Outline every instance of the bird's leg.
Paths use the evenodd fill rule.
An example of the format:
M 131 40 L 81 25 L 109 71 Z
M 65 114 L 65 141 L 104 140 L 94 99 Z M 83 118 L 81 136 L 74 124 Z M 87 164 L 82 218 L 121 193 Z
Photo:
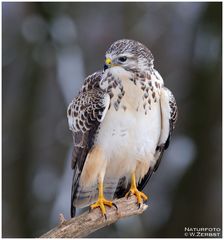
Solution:
M 103 191 L 103 181 L 99 181 L 98 185 L 99 193 L 98 199 L 95 203 L 90 206 L 91 210 L 99 207 L 102 213 L 107 220 L 106 214 L 106 210 L 105 205 L 110 207 L 115 206 L 116 210 L 117 208 L 117 206 L 111 201 L 105 199 Z
M 137 189 L 136 182 L 135 173 L 132 173 L 131 178 L 131 186 L 129 191 L 126 195 L 126 197 L 129 197 L 131 195 L 135 195 L 137 199 L 137 203 L 140 207 L 140 204 L 149 199 L 148 198 L 148 197 L 142 192 Z

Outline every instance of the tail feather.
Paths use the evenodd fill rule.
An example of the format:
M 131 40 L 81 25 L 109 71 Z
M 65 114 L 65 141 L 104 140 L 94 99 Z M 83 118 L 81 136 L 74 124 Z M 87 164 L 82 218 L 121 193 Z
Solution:
M 98 193 L 97 188 L 97 184 L 94 184 L 94 185 L 87 188 L 85 187 L 78 186 L 75 199 L 73 205 L 78 208 L 82 208 L 87 206 L 91 204 L 95 201 L 97 200 Z
M 71 212 L 71 216 L 72 214 L 73 208 L 81 208 L 86 207 L 92 204 L 97 201 L 98 197 L 98 187 L 97 183 L 94 183 L 93 185 L 89 187 L 81 186 L 79 185 L 76 191 L 75 197 L 73 201 L 73 205 Z M 104 189 L 104 195 L 106 199 L 112 200 L 115 192 L 118 185 L 118 179 L 105 178 L 103 183 Z
M 76 209 L 72 204 L 71 207 L 70 213 L 72 218 L 75 217 L 76 211 Z
M 128 179 L 125 175 L 124 177 L 120 178 L 117 185 L 116 190 L 114 194 L 114 198 L 120 198 L 125 196 L 125 195 L 128 191 L 130 187 L 130 184 Z
M 118 184 L 118 180 L 120 179 L 105 178 L 104 185 L 104 194 L 106 198 L 107 199 L 113 200 L 112 199 L 114 198 L 114 194 L 116 190 Z

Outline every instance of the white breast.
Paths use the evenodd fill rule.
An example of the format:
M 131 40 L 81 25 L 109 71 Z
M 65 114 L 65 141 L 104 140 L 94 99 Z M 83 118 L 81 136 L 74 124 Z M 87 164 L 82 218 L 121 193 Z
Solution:
M 119 178 L 123 176 L 130 176 L 135 169 L 138 161 L 146 161 L 150 165 L 154 165 L 154 154 L 159 139 L 161 128 L 161 121 L 160 106 L 159 102 L 153 102 L 150 111 L 149 109 L 146 115 L 143 106 L 143 92 L 140 86 L 133 84 L 128 78 L 128 76 L 124 76 L 121 80 L 125 91 L 125 96 L 122 98 L 120 106 L 123 104 L 128 108 L 124 109 L 121 106 L 117 112 L 112 106 L 106 114 L 105 118 L 101 124 L 99 133 L 96 140 L 96 144 L 99 144 L 102 148 L 107 158 L 107 169 L 106 174 L 108 177 L 112 176 L 116 176 Z

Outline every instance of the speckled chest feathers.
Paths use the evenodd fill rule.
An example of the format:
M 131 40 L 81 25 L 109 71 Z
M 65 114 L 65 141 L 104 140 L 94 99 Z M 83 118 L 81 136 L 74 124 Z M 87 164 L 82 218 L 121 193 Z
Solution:
M 158 74 L 153 70 L 145 72 L 135 71 L 131 71 L 129 72 L 119 67 L 115 67 L 105 72 L 100 83 L 100 87 L 104 90 L 110 95 L 111 101 L 109 108 L 113 108 L 117 111 L 122 109 L 125 113 L 126 110 L 136 111 L 134 112 L 144 111 L 145 115 L 149 114 L 150 110 L 151 110 L 153 105 L 159 101 L 160 91 L 163 83 Z

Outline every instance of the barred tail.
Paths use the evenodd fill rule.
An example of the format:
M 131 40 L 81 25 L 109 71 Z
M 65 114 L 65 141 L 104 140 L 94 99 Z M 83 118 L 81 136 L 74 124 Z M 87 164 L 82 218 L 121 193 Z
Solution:
M 98 185 L 96 181 L 92 186 L 88 187 L 78 185 L 77 190 L 74 196 L 73 202 L 71 210 L 71 216 L 73 213 L 74 210 L 75 212 L 75 208 L 81 208 L 86 207 L 92 204 L 97 201 L 98 197 Z M 103 184 L 104 188 L 104 194 L 105 198 L 111 200 L 114 198 L 114 194 L 117 188 L 119 179 L 113 179 L 105 177 Z

